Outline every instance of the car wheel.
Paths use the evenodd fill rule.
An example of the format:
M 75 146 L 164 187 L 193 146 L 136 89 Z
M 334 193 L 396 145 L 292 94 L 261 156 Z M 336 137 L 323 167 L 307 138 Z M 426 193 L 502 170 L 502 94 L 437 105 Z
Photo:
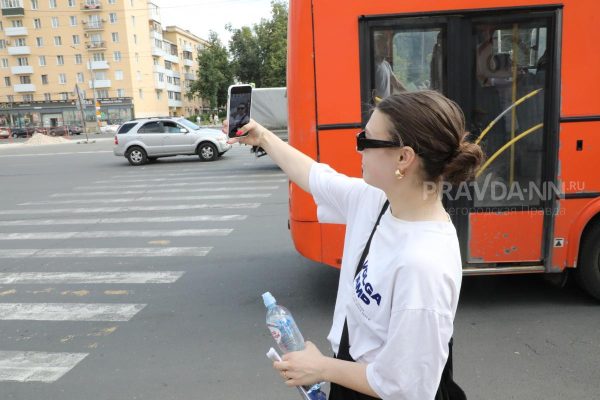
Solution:
M 211 143 L 202 143 L 198 146 L 197 151 L 197 153 L 201 160 L 204 161 L 213 161 L 217 159 L 218 157 L 218 152 L 216 146 Z
M 15 133 L 13 133 L 12 136 L 14 138 L 18 138 L 18 135 Z
M 132 165 L 136 166 L 145 164 L 148 160 L 146 151 L 142 148 L 137 146 L 130 149 L 129 149 L 126 155 L 126 157 L 131 165 Z
M 577 267 L 575 271 L 578 284 L 588 293 L 600 301 L 600 223 L 596 222 L 590 229 L 586 231 L 580 245 L 579 259 L 577 263 Z

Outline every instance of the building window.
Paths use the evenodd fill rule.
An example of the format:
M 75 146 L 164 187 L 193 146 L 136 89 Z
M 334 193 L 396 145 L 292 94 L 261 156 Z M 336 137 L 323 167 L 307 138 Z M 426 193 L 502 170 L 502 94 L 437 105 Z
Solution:
M 44 100 L 46 101 L 50 101 L 52 100 L 51 95 L 50 93 L 44 93 Z
M 61 36 L 55 36 L 54 38 L 54 42 L 56 46 L 60 46 L 62 45 L 62 41 Z
M 75 0 L 68 0 L 68 7 L 75 7 Z
M 37 10 L 39 7 L 38 0 L 31 0 L 31 9 L 33 10 Z
M 66 75 L 65 73 L 61 73 L 58 75 L 59 79 L 59 84 L 66 84 Z
M 60 100 L 67 101 L 69 100 L 69 93 L 67 92 L 63 92 L 59 93 L 59 96 Z
M 139 53 L 135 53 L 136 64 L 137 63 L 139 63 Z
M 14 103 L 14 95 L 7 95 L 7 101 L 12 103 L 13 101 Z
M 33 95 L 31 94 L 25 94 L 23 95 L 22 96 L 23 102 L 32 102 L 33 100 Z
M 39 56 L 39 65 L 42 66 L 46 66 L 46 60 L 45 56 Z
M 35 19 L 34 20 L 34 28 L 37 29 L 41 29 L 42 25 L 41 24 L 41 19 L 37 18 Z
M 96 90 L 97 98 L 107 98 L 109 97 L 108 90 L 106 89 Z
M 59 18 L 57 17 L 52 17 L 51 20 L 51 26 L 54 28 L 58 28 L 59 26 Z
M 10 85 L 11 87 L 11 81 L 10 77 L 4 77 L 5 86 L 9 87 Z
M 132 25 L 135 26 L 135 16 L 132 15 L 131 18 Z
M 82 55 L 80 54 L 75 54 L 75 64 L 82 64 Z
M 99 52 L 101 53 L 94 53 L 93 56 L 93 60 L 96 61 L 105 61 L 105 56 L 103 52 Z
M 123 89 L 117 89 L 117 97 L 125 97 L 125 90 Z
M 15 46 L 19 47 L 24 46 L 26 46 L 26 42 L 25 38 L 20 38 L 15 40 Z
M 137 80 L 140 81 L 141 79 L 141 73 L 142 72 L 138 71 L 136 73 Z
M 83 83 L 84 81 L 84 74 L 79 72 L 76 74 L 77 82 L 78 83 Z
M 111 24 L 113 24 L 117 22 L 117 14 L 115 13 L 110 13 L 109 16 L 109 20 Z
M 134 44 L 137 44 L 137 35 L 135 34 L 133 34 L 133 38 Z
M 112 32 L 111 37 L 112 35 L 112 40 L 114 43 L 118 43 L 119 41 L 119 37 L 118 32 Z
M 161 92 L 160 90 L 156 90 L 156 94 L 157 100 L 161 100 Z
M 57 55 L 57 65 L 64 65 L 64 56 L 60 55 Z
M 49 0 L 49 8 L 57 8 L 57 0 Z
M 158 78 L 159 82 L 164 82 L 164 73 L 158 73 Z
M 143 99 L 143 91 L 144 90 L 140 89 L 138 91 L 139 98 L 142 99 Z
M 23 21 L 21 20 L 14 20 L 11 22 L 12 26 L 13 27 L 23 27 Z
M 7 68 L 9 67 L 9 63 L 8 58 L 2 58 L 1 61 L 1 67 L 3 68 Z
M 77 24 L 77 17 L 75 16 L 70 16 L 70 25 L 72 26 L 76 26 Z
M 123 80 L 123 71 L 121 70 L 116 70 L 115 73 L 115 80 Z
M 17 60 L 17 64 L 20 66 L 27 66 L 29 65 L 27 57 L 18 57 Z
M 113 60 L 119 62 L 117 61 L 121 61 L 121 52 L 119 51 L 115 51 L 113 54 Z
M 19 79 L 20 83 L 23 84 L 31 84 L 31 77 L 29 76 L 20 76 Z
M 48 83 L 48 75 L 44 75 L 46 74 L 42 75 L 41 76 L 41 81 L 43 85 L 47 85 Z
M 36 37 L 36 43 L 37 47 L 43 47 L 43 37 Z
M 0 42 L 0 49 L 2 49 L 6 48 L 6 41 L 3 39 L 1 39 Z
M 80 44 L 80 36 L 78 35 L 72 35 L 72 40 L 73 44 Z

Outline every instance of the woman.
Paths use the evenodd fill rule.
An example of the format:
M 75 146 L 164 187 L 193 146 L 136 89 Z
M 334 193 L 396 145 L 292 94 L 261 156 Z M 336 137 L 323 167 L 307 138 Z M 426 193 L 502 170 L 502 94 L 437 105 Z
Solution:
M 240 130 L 250 135 L 230 141 L 262 147 L 292 180 L 304 190 L 311 193 L 318 207 L 318 220 L 324 223 L 343 223 L 347 225 L 343 258 L 332 328 L 328 335 L 335 357 L 326 357 L 309 341 L 305 350 L 287 354 L 274 365 L 289 386 L 308 385 L 322 381 L 331 381 L 330 399 L 367 399 L 371 398 L 428 400 L 450 397 L 441 393 L 440 382 L 447 360 L 461 284 L 462 267 L 456 231 L 442 204 L 440 195 L 443 181 L 456 183 L 469 179 L 482 161 L 483 153 L 478 146 L 466 141 L 463 114 L 457 105 L 436 91 L 402 93 L 388 97 L 376 106 L 364 131 L 357 136 L 357 148 L 362 154 L 363 179 L 351 178 L 337 173 L 326 165 L 320 164 L 283 142 L 266 129 L 252 121 Z

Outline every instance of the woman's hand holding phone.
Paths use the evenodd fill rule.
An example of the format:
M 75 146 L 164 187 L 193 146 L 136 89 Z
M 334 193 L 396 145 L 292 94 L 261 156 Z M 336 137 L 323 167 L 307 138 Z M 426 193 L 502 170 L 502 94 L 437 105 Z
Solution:
M 269 132 L 268 130 L 258 123 L 252 119 L 250 119 L 250 122 L 239 129 L 237 133 L 239 137 L 231 138 L 228 139 L 227 143 L 231 144 L 238 143 L 238 142 L 247 145 L 261 147 L 261 142 L 265 134 Z M 222 131 L 227 134 L 229 130 L 229 124 L 228 120 L 225 120 L 223 126 Z

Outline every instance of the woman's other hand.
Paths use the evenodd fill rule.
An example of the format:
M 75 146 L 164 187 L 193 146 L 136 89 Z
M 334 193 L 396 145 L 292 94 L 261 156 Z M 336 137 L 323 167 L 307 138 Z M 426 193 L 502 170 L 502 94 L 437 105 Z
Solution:
M 306 341 L 304 350 L 293 352 L 283 355 L 281 362 L 274 362 L 273 366 L 280 374 L 285 381 L 286 385 L 291 387 L 301 385 L 305 386 L 314 384 L 323 381 L 324 362 L 327 359 L 311 341 Z

